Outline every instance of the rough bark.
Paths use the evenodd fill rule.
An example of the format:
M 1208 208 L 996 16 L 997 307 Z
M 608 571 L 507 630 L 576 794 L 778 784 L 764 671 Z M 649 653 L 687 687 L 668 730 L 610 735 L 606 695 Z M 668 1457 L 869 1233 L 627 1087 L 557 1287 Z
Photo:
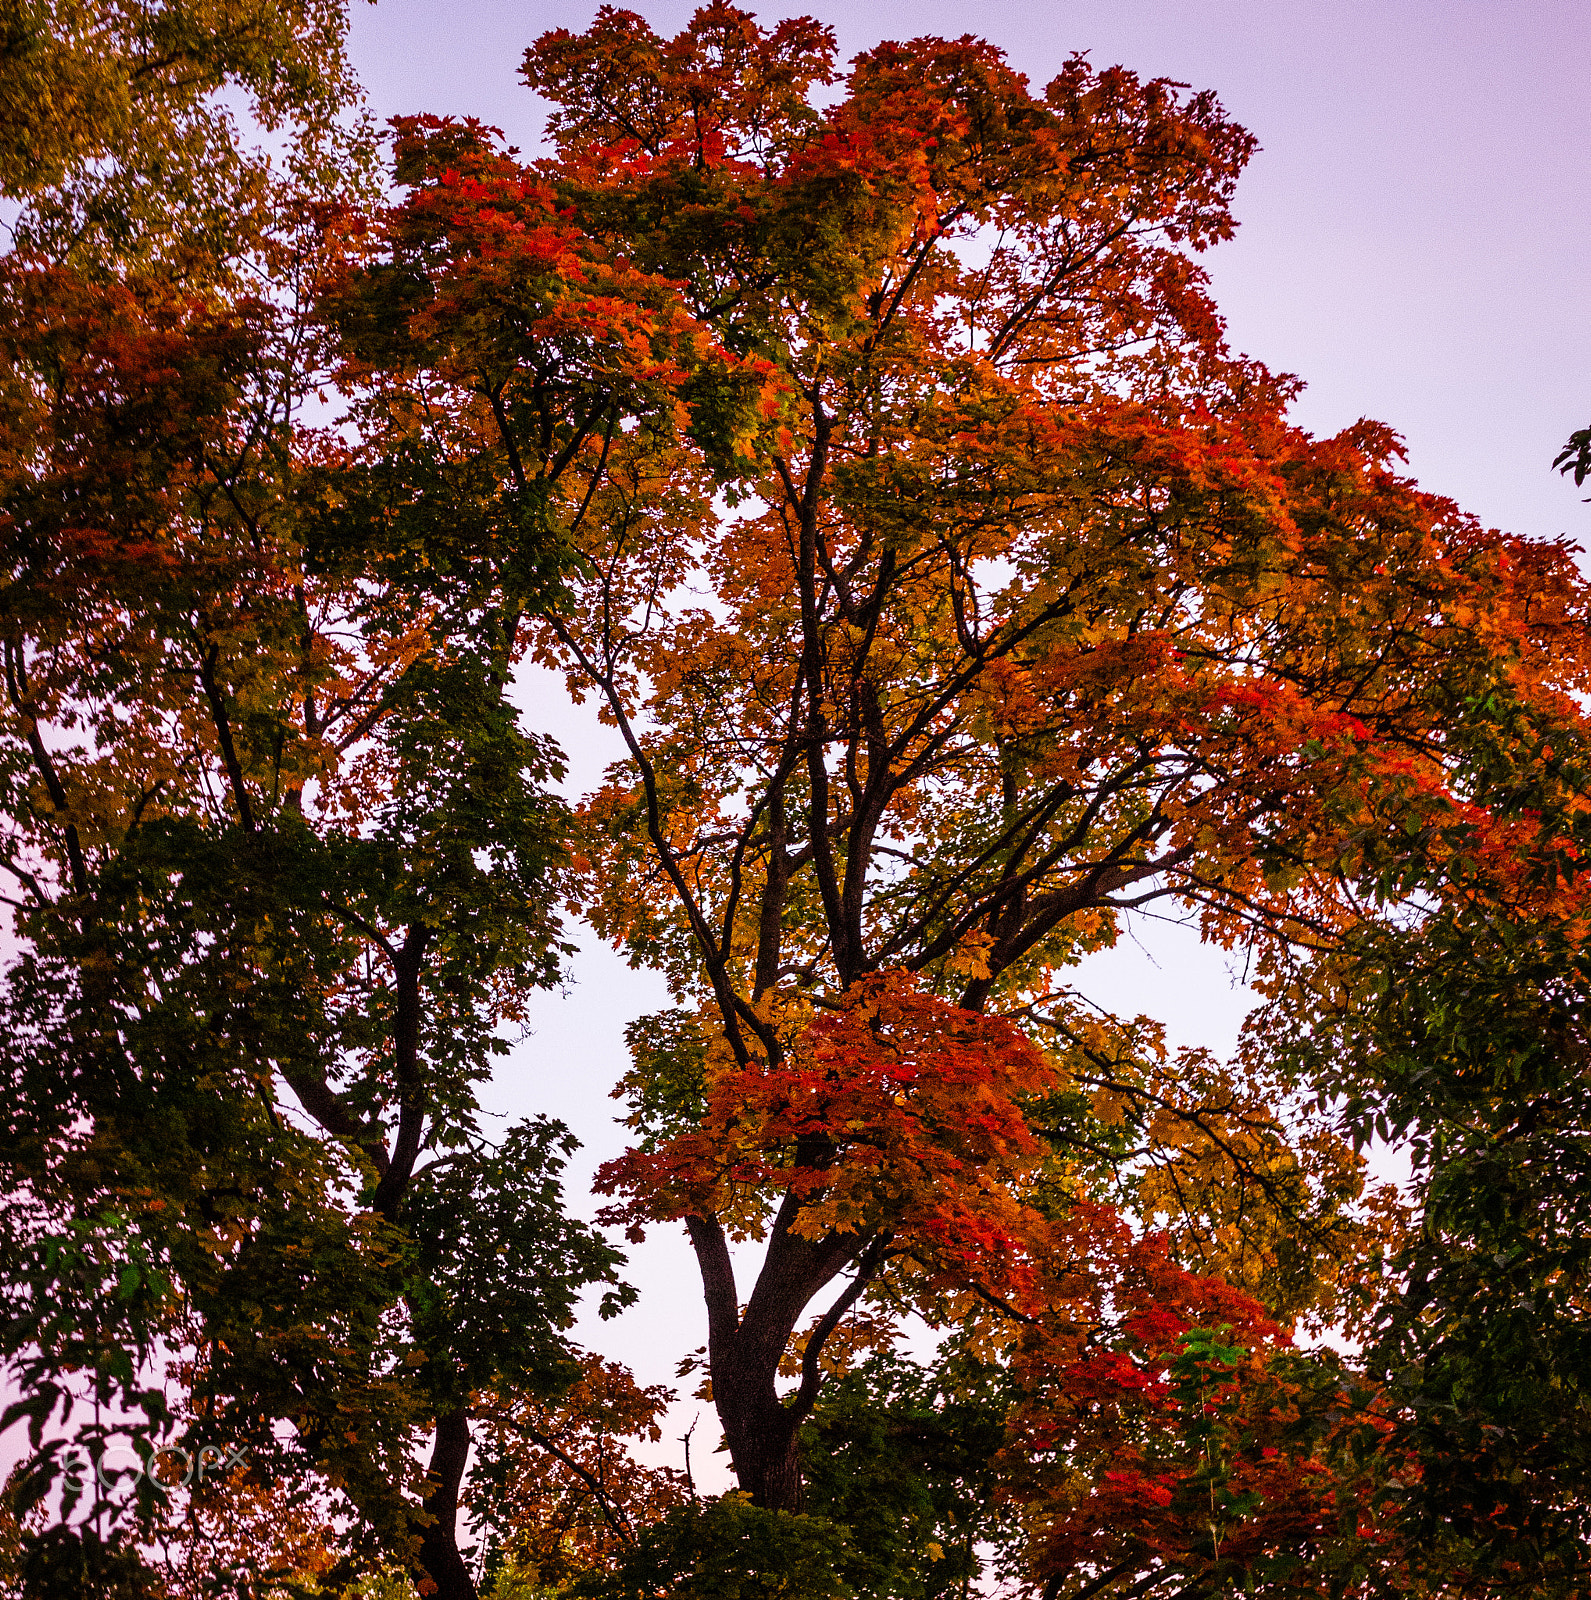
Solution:
M 436 1519 L 424 1532 L 420 1556 L 420 1566 L 435 1586 L 433 1600 L 477 1600 L 477 1590 L 457 1546 L 457 1524 L 460 1490 L 471 1444 L 467 1413 L 462 1408 L 439 1416 L 429 1474 L 435 1485 L 425 1502 L 426 1512 Z

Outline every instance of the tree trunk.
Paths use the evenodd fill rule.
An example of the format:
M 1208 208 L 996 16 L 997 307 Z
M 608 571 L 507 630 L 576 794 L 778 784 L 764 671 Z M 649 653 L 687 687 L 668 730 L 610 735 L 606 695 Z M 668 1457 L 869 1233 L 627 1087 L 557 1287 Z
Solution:
M 776 1366 L 757 1370 L 765 1364 L 721 1357 L 712 1364 L 714 1397 L 738 1483 L 758 1507 L 799 1513 L 804 1502 L 798 1445 L 800 1415 L 780 1399 L 775 1388 Z
M 702 1274 L 709 1324 L 709 1362 L 714 1398 L 739 1484 L 758 1507 L 799 1513 L 804 1503 L 797 1435 L 817 1396 L 821 1347 L 841 1315 L 875 1274 L 886 1242 L 844 1235 L 813 1242 L 792 1232 L 800 1201 L 788 1194 L 771 1231 L 763 1268 L 743 1314 L 738 1307 L 733 1268 L 724 1231 L 715 1218 L 695 1214 L 685 1219 Z M 816 1294 L 861 1255 L 856 1277 L 808 1340 L 802 1383 L 796 1394 L 782 1399 L 778 1391 L 779 1367 L 800 1317 Z
M 766 1418 L 763 1426 L 736 1430 L 741 1436 L 738 1444 L 731 1438 L 730 1449 L 738 1481 L 757 1506 L 767 1509 L 799 1513 L 805 1503 L 798 1445 L 798 1422 L 786 1407 L 774 1401 L 780 1416 Z
M 433 1600 L 477 1600 L 477 1590 L 457 1547 L 457 1526 L 459 1494 L 471 1443 L 467 1412 L 460 1408 L 438 1417 L 435 1443 L 429 1474 L 435 1485 L 425 1502 L 425 1510 L 436 1519 L 424 1532 L 419 1560 L 424 1575 L 435 1586 Z

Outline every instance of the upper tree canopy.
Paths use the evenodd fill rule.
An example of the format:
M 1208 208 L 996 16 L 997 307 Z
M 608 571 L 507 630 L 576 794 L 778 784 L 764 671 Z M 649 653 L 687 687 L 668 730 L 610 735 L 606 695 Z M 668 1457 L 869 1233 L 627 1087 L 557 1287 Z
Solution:
M 1165 1276 L 1092 1205 L 1105 1198 L 1166 1223 L 1180 1259 L 1239 1283 L 1279 1316 L 1343 1305 L 1381 1225 L 1353 1206 L 1364 1180 L 1349 1146 L 1288 1110 L 1300 1087 L 1274 1062 L 1166 1061 L 1151 1027 L 1097 1015 L 1067 988 L 1068 968 L 1151 906 L 1195 916 L 1208 937 L 1247 949 L 1260 985 L 1284 1000 L 1363 928 L 1420 914 L 1419 897 L 1387 890 L 1381 850 L 1417 814 L 1485 806 L 1454 732 L 1500 686 L 1547 719 L 1572 718 L 1585 667 L 1586 591 L 1567 552 L 1494 534 L 1399 474 L 1396 435 L 1372 422 L 1317 440 L 1289 422 L 1293 383 L 1228 350 L 1196 253 L 1230 234 L 1232 189 L 1254 144 L 1210 96 L 1075 59 L 1038 90 L 981 41 L 921 39 L 864 52 L 841 78 L 829 31 L 807 20 L 768 27 L 721 3 L 666 40 L 633 13 L 604 9 L 585 34 L 549 33 L 526 56 L 526 82 L 550 101 L 554 156 L 524 166 L 479 125 L 407 123 L 388 276 L 408 337 L 379 359 L 411 422 L 467 447 L 495 516 L 544 519 L 573 550 L 565 598 L 536 623 L 538 646 L 623 734 L 629 754 L 584 808 L 584 909 L 604 934 L 671 977 L 683 1009 L 636 1025 L 630 1092 L 642 1147 L 607 1173 L 630 1220 L 684 1218 L 703 1269 L 714 1395 L 742 1484 L 768 1508 L 801 1505 L 796 1428 L 823 1391 L 825 1345 L 854 1304 L 964 1315 L 975 1300 L 1031 1330 L 1065 1305 L 1073 1332 L 1033 1347 L 1062 1372 L 1079 1337 L 1164 1369 L 1175 1348 L 1121 1321 L 1134 1296 L 1195 1310 L 1234 1303 Z M 755 1284 L 737 1284 L 726 1239 L 766 1240 Z M 808 1304 L 842 1274 L 831 1308 L 798 1337 Z M 1295 1506 L 1299 1539 L 1324 1537 L 1313 1501 Z M 1068 1279 L 1080 1248 L 1099 1276 Z
M 13 244 L 25 253 L 107 269 L 155 257 L 180 273 L 204 272 L 217 256 L 238 255 L 251 228 L 264 227 L 263 207 L 286 203 L 294 183 L 325 191 L 364 181 L 368 139 L 349 115 L 361 97 L 344 52 L 348 18 L 343 0 L 154 0 L 9 0 L 0 16 L 0 195 L 16 204 Z M 278 146 L 274 171 L 260 140 L 268 134 Z

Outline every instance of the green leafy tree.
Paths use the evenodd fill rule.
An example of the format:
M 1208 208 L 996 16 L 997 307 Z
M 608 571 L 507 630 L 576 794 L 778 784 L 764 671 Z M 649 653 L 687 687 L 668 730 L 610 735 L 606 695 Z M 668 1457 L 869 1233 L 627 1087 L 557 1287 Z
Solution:
M 209 275 L 279 225 L 273 213 L 297 192 L 332 193 L 369 178 L 371 138 L 357 111 L 361 93 L 345 55 L 348 15 L 344 0 L 187 0 L 5 0 L 0 23 L 0 194 L 14 205 L 13 248 L 26 256 L 112 273 L 131 261 L 159 261 L 180 276 Z M 266 144 L 279 145 L 274 173 Z
M 1005 1472 L 1000 1460 L 1016 1390 L 1004 1365 L 979 1359 L 953 1341 L 930 1365 L 922 1366 L 891 1351 L 873 1353 L 836 1379 L 802 1429 L 809 1511 L 850 1528 L 857 1554 L 852 1569 L 857 1595 L 927 1600 L 968 1595 L 981 1575 L 988 1549 L 1009 1548 L 1018 1541 L 1014 1507 L 1005 1497 Z
M 1572 475 L 1576 487 L 1583 486 L 1587 477 L 1591 475 L 1591 428 L 1575 430 L 1555 458 L 1553 465 L 1563 474 Z
M 573 1376 L 562 1335 L 581 1285 L 614 1281 L 616 1253 L 561 1212 L 562 1129 L 532 1122 L 491 1145 L 477 1124 L 476 1096 L 532 990 L 555 980 L 563 953 L 556 911 L 566 866 L 555 748 L 524 730 L 507 695 L 525 608 L 547 593 L 560 557 L 539 524 L 507 530 L 502 563 L 458 560 L 462 523 L 414 488 L 419 462 L 371 465 L 297 421 L 322 328 L 304 303 L 182 284 L 150 264 L 111 275 L 11 259 L 4 274 L 0 502 L 4 512 L 4 854 L 22 952 L 9 977 L 3 1162 L 18 1204 L 7 1219 L 8 1356 L 22 1380 L 36 1458 L 20 1499 L 40 1506 L 69 1446 L 96 1451 L 115 1433 L 157 1444 L 183 1420 L 192 1447 L 246 1444 L 260 1472 L 311 1472 L 341 1497 L 351 1553 L 383 1545 L 452 1594 L 473 1592 L 457 1546 L 455 1515 L 474 1387 L 503 1376 L 544 1388 Z M 301 233 L 289 282 L 306 283 L 327 261 L 321 235 Z M 158 1379 L 162 1359 L 184 1357 L 182 1405 Z M 412 1445 L 434 1430 L 433 1472 L 419 1482 Z M 152 1527 L 161 1499 L 148 1484 L 132 1511 Z
M 1367 1365 L 1400 1404 L 1419 1469 L 1407 1493 L 1406 1514 L 1433 1573 L 1451 1559 L 1469 1565 L 1477 1592 L 1579 1593 L 1591 1540 L 1584 1504 L 1591 1473 L 1591 1233 L 1586 1224 L 1591 1165 L 1591 1084 L 1586 1027 L 1586 812 L 1591 746 L 1573 704 L 1544 711 L 1505 678 L 1475 683 L 1454 711 L 1450 734 L 1465 804 L 1400 786 L 1406 828 L 1378 844 L 1365 892 L 1424 915 L 1371 929 L 1295 991 L 1308 1005 L 1257 1020 L 1256 1044 L 1296 1060 L 1334 1094 L 1355 1137 L 1392 1139 L 1409 1153 L 1418 1226 L 1397 1258 L 1368 1338 Z

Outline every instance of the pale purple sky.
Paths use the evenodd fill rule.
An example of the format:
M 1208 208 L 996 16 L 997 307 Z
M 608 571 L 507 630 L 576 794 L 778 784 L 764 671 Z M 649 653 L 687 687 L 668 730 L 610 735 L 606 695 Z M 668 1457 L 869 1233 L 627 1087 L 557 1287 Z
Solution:
M 844 59 L 886 38 L 975 33 L 996 42 L 1039 85 L 1074 51 L 1215 91 L 1262 144 L 1237 193 L 1238 239 L 1204 257 L 1235 347 L 1308 381 L 1297 417 L 1319 433 L 1375 416 L 1405 435 L 1413 474 L 1491 524 L 1538 537 L 1591 536 L 1591 510 L 1549 464 L 1570 430 L 1591 423 L 1591 225 L 1585 200 L 1591 144 L 1590 15 L 1566 0 L 1382 0 L 1059 0 L 985 4 L 855 2 L 763 7 L 761 20 L 812 13 L 836 27 Z M 355 13 L 352 52 L 378 118 L 415 111 L 474 115 L 501 127 L 529 153 L 539 142 L 539 105 L 516 78 L 524 48 L 546 28 L 587 26 L 595 7 L 482 0 L 383 0 Z M 580 1189 L 594 1162 L 623 1145 L 606 1092 L 623 1068 L 620 1032 L 626 1018 L 668 1002 L 660 984 L 595 948 L 577 961 L 572 991 L 539 1006 L 535 1034 L 499 1076 L 491 1102 L 510 1116 L 543 1109 L 565 1117 L 588 1144 L 573 1175 L 577 1209 L 592 1209 Z M 1220 957 L 1175 934 L 1150 937 L 1152 953 L 1126 946 L 1085 974 L 1101 1002 L 1162 1015 L 1177 1042 L 1229 1045 L 1243 1007 Z M 644 1381 L 669 1381 L 674 1360 L 704 1340 L 693 1264 L 682 1242 L 665 1229 L 633 1261 L 644 1300 L 612 1329 L 584 1328 L 590 1342 L 632 1363 Z M 561 737 L 575 759 L 571 787 L 582 789 L 612 755 L 585 715 L 571 711 L 552 682 L 526 682 L 531 719 Z M 661 33 L 678 31 L 694 6 L 676 1 L 636 6 Z M 698 1442 L 718 1431 L 707 1415 Z

